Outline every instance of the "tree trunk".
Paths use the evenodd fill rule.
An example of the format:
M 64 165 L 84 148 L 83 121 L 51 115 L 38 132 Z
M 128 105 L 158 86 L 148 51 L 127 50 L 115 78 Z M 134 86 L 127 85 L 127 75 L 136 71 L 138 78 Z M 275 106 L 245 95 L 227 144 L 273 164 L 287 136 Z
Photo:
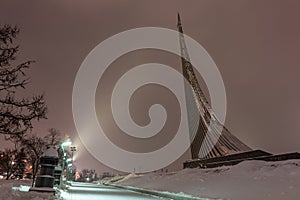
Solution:
M 10 171 L 7 171 L 7 172 L 6 180 L 10 180 L 9 179 L 12 174 Z
M 35 180 L 37 172 L 38 172 L 39 162 L 36 162 L 33 166 L 33 173 L 32 186 L 33 188 Z

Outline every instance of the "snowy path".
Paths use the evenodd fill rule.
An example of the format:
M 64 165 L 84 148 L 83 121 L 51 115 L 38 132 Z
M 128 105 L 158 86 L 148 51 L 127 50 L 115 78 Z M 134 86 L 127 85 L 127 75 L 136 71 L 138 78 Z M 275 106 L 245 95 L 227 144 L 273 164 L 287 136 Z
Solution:
M 61 191 L 61 196 L 63 200 L 122 200 L 126 199 L 135 200 L 147 200 L 160 199 L 162 200 L 162 198 L 155 197 L 125 190 L 119 189 L 112 187 L 108 186 L 98 185 L 90 183 L 75 183 L 73 182 L 71 186 L 65 191 Z

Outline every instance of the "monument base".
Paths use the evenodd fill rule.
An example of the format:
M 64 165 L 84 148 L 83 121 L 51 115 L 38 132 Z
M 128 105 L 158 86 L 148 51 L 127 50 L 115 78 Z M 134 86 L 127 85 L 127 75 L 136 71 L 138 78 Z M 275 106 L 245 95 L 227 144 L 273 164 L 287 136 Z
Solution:
M 225 156 L 217 157 L 206 159 L 196 159 L 187 161 L 183 163 L 183 167 L 186 168 L 212 168 L 216 167 L 225 166 L 235 165 L 243 161 L 248 160 L 256 160 L 273 161 L 278 161 L 294 159 L 300 159 L 300 153 L 289 153 L 285 154 L 273 155 L 267 152 L 260 150 L 252 150 L 254 151 L 243 152 L 229 155 Z
M 32 187 L 28 190 L 31 191 L 38 192 L 47 193 L 51 193 L 55 195 L 55 189 L 47 187 Z

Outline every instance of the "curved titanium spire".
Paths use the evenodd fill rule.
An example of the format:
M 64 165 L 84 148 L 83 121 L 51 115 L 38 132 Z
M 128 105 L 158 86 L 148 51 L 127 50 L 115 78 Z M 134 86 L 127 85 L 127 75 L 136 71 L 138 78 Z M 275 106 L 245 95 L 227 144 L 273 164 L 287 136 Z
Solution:
M 186 45 L 184 38 L 183 30 L 179 13 L 178 14 L 178 21 L 177 26 L 179 34 L 179 39 L 181 51 L 181 55 L 182 69 L 183 75 L 188 81 L 193 91 L 193 95 L 194 102 L 191 102 L 191 95 L 186 92 L 187 104 L 196 103 L 200 116 L 200 119 L 196 135 L 193 140 L 191 144 L 191 149 L 192 159 L 200 158 L 207 158 L 218 157 L 236 153 L 244 151 L 249 151 L 251 149 L 228 131 L 229 130 L 215 118 L 210 106 L 199 84 L 190 60 Z M 194 110 L 189 110 L 192 106 L 187 105 L 187 109 L 191 116 L 196 113 Z M 189 118 L 189 122 L 194 120 Z M 192 122 L 188 124 L 193 124 Z M 185 88 L 187 87 L 185 84 Z

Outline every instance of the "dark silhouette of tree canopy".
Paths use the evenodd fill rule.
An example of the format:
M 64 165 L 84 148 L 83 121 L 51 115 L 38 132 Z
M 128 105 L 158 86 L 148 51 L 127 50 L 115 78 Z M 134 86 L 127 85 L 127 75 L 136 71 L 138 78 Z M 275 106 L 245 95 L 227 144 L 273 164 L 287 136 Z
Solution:
M 48 133 L 45 137 L 46 141 L 47 141 L 47 145 L 50 147 L 51 146 L 59 146 L 59 145 L 62 141 L 61 135 L 60 131 L 54 128 L 50 128 L 49 130 L 48 128 Z
M 16 154 L 16 150 L 9 149 L 5 149 L 4 152 L 1 152 L 0 161 L 1 170 L 6 173 L 6 180 L 7 180 L 11 177 L 14 172 L 14 159 Z
M 15 176 L 15 178 L 23 178 L 23 176 L 25 168 L 25 162 L 26 156 L 24 150 L 25 149 L 5 149 L 4 151 L 0 151 L 0 168 L 2 173 L 5 172 L 6 176 L 6 180 L 7 180 L 13 176 Z
M 14 168 L 15 169 L 14 174 L 16 178 L 20 178 L 21 179 L 23 178 L 26 165 L 27 159 L 26 152 L 25 154 L 24 148 L 20 148 L 22 149 L 16 149 L 15 161 Z
M 31 163 L 32 167 L 32 173 L 33 177 L 32 185 L 33 187 L 34 182 L 38 169 L 40 161 L 40 159 L 44 152 L 45 151 L 47 142 L 46 142 L 45 138 L 39 137 L 35 135 L 31 135 L 24 138 L 22 139 L 21 144 L 25 151 L 27 156 L 28 156 L 28 161 Z
M 16 55 L 20 47 L 14 44 L 14 42 L 19 31 L 18 27 L 13 27 L 6 25 L 0 29 L 0 134 L 15 135 L 22 135 L 32 128 L 32 121 L 36 119 L 38 120 L 46 117 L 46 113 L 47 109 L 45 104 L 43 95 L 38 95 L 28 98 L 21 98 L 17 96 L 18 89 L 24 89 L 29 82 L 29 80 L 26 76 L 25 72 L 31 65 L 34 61 L 27 61 L 20 64 L 16 64 Z
M 95 170 L 96 169 L 83 169 L 80 173 L 79 171 L 79 176 L 80 176 L 77 180 L 77 181 L 82 182 L 90 182 L 99 180 L 98 176 Z M 112 176 L 108 176 L 106 177 L 110 177 Z

